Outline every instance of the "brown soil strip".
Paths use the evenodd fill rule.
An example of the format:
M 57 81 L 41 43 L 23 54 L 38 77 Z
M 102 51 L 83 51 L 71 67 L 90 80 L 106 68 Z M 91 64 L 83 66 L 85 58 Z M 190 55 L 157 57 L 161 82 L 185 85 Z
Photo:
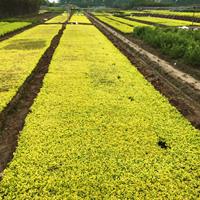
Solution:
M 161 66 L 166 63 L 159 58 L 153 55 L 153 57 L 149 58 L 149 52 L 147 53 L 142 49 L 136 45 L 136 46 L 129 40 L 123 36 L 112 29 L 104 23 L 103 23 L 90 14 L 86 14 L 93 24 L 112 41 L 115 46 L 125 55 L 126 55 L 129 59 L 145 77 L 155 88 L 168 98 L 169 102 L 179 110 L 196 128 L 200 129 L 200 96 L 199 83 L 195 90 L 193 87 L 195 83 L 191 83 L 190 78 L 187 82 L 183 82 L 181 79 L 174 76 L 174 68 L 169 70 L 169 68 L 165 71 Z M 184 75 L 187 77 L 187 74 Z
M 196 22 L 200 22 L 200 18 L 194 18 L 189 16 L 185 16 L 171 15 L 158 14 L 154 13 L 133 13 L 130 15 L 137 16 L 145 16 L 158 17 L 163 18 L 174 19 L 187 21 Z
M 7 164 L 11 161 L 13 156 L 13 152 L 15 152 L 18 141 L 19 133 L 23 128 L 25 121 L 25 119 L 29 112 L 31 112 L 30 108 L 38 94 L 43 84 L 43 80 L 48 71 L 49 66 L 53 55 L 59 43 L 65 29 L 66 29 L 66 25 L 69 20 L 71 16 L 71 14 L 66 22 L 52 40 L 50 45 L 41 58 L 38 63 L 36 67 L 31 74 L 20 88 L 9 104 L 7 106 L 0 114 L 0 173 L 6 168 Z
M 53 18 L 59 14 L 51 13 L 45 13 L 47 14 L 39 15 L 40 21 L 41 22 L 31 24 L 22 28 L 18 29 L 8 33 L 3 36 L 0 37 L 0 42 L 8 39 L 27 30 L 41 24 L 45 24 L 43 23 L 47 20 L 49 20 Z

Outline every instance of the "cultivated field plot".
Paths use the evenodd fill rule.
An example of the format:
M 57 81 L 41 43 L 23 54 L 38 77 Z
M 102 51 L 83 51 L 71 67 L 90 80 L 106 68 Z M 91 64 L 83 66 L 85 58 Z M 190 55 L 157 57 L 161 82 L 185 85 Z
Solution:
M 149 26 L 149 25 L 142 23 L 136 22 L 129 20 L 117 17 L 111 16 L 101 16 L 97 15 L 96 17 L 107 24 L 108 24 L 118 30 L 124 33 L 129 33 L 133 32 L 135 26 L 136 27 L 145 26 Z
M 16 93 L 21 85 L 36 66 L 40 58 L 44 52 L 50 44 L 51 40 L 57 33 L 61 26 L 59 25 L 40 25 L 36 27 L 26 31 L 0 43 L 0 100 L 1 98 L 0 105 L 0 112 L 5 107 Z
M 158 14 L 170 15 L 179 16 L 186 16 L 193 17 L 194 13 L 192 12 L 179 12 L 167 10 L 144 10 L 143 13 L 147 13 Z M 200 12 L 196 12 L 198 13 L 195 13 L 195 17 L 196 17 L 200 18 Z
M 0 37 L 5 35 L 6 34 L 17 30 L 27 26 L 31 24 L 30 22 L 0 22 Z
M 70 22 L 74 22 L 77 23 L 75 22 L 80 23 L 86 23 L 91 24 L 91 22 L 85 17 L 81 14 L 76 14 L 75 16 L 74 14 L 70 20 Z
M 135 16 L 130 18 L 134 19 L 143 20 L 150 22 L 152 22 L 165 25 L 168 26 L 189 26 L 193 24 L 193 25 L 197 25 L 199 26 L 200 24 L 198 23 L 193 23 L 188 21 L 180 20 L 169 19 L 165 18 L 153 17 L 137 17 Z
M 33 199 L 91 199 L 197 199 L 199 183 L 198 155 L 199 149 L 199 132 L 192 127 L 163 96 L 159 94 L 130 63 L 93 25 L 68 25 L 53 58 L 49 71 L 45 78 L 43 87 L 32 108 L 32 113 L 27 117 L 25 127 L 21 134 L 18 147 L 13 160 L 4 173 L 4 177 L 0 184 L 0 199 Z M 83 17 L 80 21 L 87 20 Z
M 60 15 L 58 15 L 58 16 L 51 19 L 45 22 L 45 23 L 49 24 L 48 23 L 50 24 L 53 23 L 51 24 L 56 23 L 62 23 L 66 22 L 68 15 L 69 14 L 65 12 Z

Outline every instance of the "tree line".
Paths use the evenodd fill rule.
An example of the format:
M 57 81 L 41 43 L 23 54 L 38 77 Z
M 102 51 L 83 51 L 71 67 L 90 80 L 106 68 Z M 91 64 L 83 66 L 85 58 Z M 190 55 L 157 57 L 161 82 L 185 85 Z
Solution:
M 169 5 L 169 3 L 180 5 L 189 4 L 189 5 L 197 3 L 199 3 L 200 0 L 161 0 L 161 3 L 156 2 L 158 1 L 152 0 L 60 0 L 60 4 L 66 4 L 71 3 L 69 4 L 74 4 L 80 7 L 103 6 L 119 8 L 126 9 L 128 9 L 139 6 L 165 6 Z M 47 4 L 48 6 L 48 0 L 0 0 L 0 16 L 11 16 L 22 15 L 32 13 L 37 13 L 39 9 L 41 4 Z
M 66 4 L 69 3 L 74 4 L 81 7 L 100 6 L 105 6 L 109 7 L 122 8 L 126 9 L 135 7 L 140 6 L 166 6 L 185 5 L 189 5 L 196 4 L 200 3 L 200 0 L 163 0 L 159 1 L 153 0 L 60 0 L 61 5 L 62 4 Z
M 10 16 L 23 15 L 31 13 L 37 13 L 43 0 L 0 0 L 0 16 Z

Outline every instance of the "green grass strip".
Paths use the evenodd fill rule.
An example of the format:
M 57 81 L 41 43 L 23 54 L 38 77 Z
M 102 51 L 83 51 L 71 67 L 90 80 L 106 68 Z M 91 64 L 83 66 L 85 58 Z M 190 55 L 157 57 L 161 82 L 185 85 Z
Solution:
M 27 26 L 31 24 L 30 22 L 0 22 L 0 36 L 3 36 L 8 33 L 11 32 L 15 31 L 19 29 Z
M 38 61 L 45 51 L 50 44 L 51 40 L 57 33 L 61 26 L 59 25 L 40 25 L 35 27 L 13 37 L 0 43 L 0 102 L 0 113 L 3 109 L 9 102 L 16 93 L 19 88 L 23 83 L 27 77 L 27 76 L 31 74 L 32 70 L 35 68 Z
M 13 160 L 5 171 L 3 179 L 0 185 L 0 199 L 46 199 L 139 199 L 197 199 L 199 194 L 198 187 L 199 167 L 198 169 L 199 134 L 177 110 L 169 104 L 167 100 L 157 92 L 131 64 L 126 57 L 121 54 L 94 26 L 78 25 L 69 25 L 66 30 L 52 60 L 49 72 L 45 78 L 43 87 L 32 108 L 32 113 L 27 117 L 25 127 L 21 134 L 18 147 Z M 159 140 L 165 142 L 170 147 L 164 150 L 157 145 Z

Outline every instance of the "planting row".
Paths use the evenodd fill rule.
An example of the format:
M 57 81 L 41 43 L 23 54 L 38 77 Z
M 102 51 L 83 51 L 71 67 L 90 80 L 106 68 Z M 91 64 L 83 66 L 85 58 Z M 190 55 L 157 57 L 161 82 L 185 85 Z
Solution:
M 191 17 L 196 16 L 194 17 L 200 18 L 200 12 L 195 12 L 195 15 L 194 12 L 179 12 L 168 10 L 145 10 L 144 13 L 163 14 L 169 16 L 167 15 L 182 16 L 187 16 Z
M 87 18 L 83 16 L 84 15 L 80 13 L 78 14 L 73 15 L 71 19 L 70 18 L 70 22 L 79 23 L 86 23 L 91 24 L 91 23 Z
M 178 12 L 170 10 L 150 10 L 136 11 L 132 10 L 124 11 L 123 10 L 120 12 L 119 13 L 124 15 L 139 14 L 157 14 L 169 16 L 178 16 L 187 17 L 191 17 L 195 16 L 196 18 L 200 18 L 200 12 L 195 12 L 195 15 L 194 12 Z
M 134 27 L 141 26 L 149 26 L 149 25 L 141 23 L 136 22 L 121 18 L 112 16 L 103 16 L 97 15 L 96 17 L 102 21 L 103 22 L 110 25 L 111 26 L 120 31 L 124 33 L 131 33 L 133 31 Z
M 58 32 L 61 27 L 60 25 L 40 25 L 30 29 L 7 40 L 0 43 L 0 61 L 1 65 L 0 74 L 0 112 L 2 111 L 16 93 L 25 80 L 31 73 L 36 66 L 40 58 L 43 54 L 49 45 L 52 39 Z M 66 16 L 65 19 L 66 21 Z
M 142 20 L 145 21 L 152 23 L 165 25 L 168 26 L 187 26 L 192 25 L 192 22 L 187 21 L 170 19 L 154 17 L 132 17 L 132 16 L 128 18 L 118 17 L 112 15 L 108 13 L 94 13 L 97 18 L 106 23 L 112 26 L 116 29 L 122 32 L 126 33 L 130 33 L 133 31 L 134 27 L 148 26 L 150 26 L 144 23 L 146 22 L 142 23 Z M 137 20 L 141 20 L 141 22 L 131 21 L 135 19 Z M 199 23 L 194 23 L 194 25 L 200 25 Z
M 40 15 L 30 18 L 24 18 L 26 19 L 19 18 L 15 18 L 1 19 L 0 24 L 0 37 L 3 36 L 8 33 L 13 32 L 17 30 L 21 29 L 30 25 L 33 24 L 44 23 L 42 22 L 46 21 L 46 23 L 63 23 L 66 21 L 67 17 L 67 13 L 65 13 L 58 15 L 58 16 L 51 19 L 52 20 L 48 20 L 46 19 L 50 18 L 56 14 L 50 14 L 43 17 L 40 16 Z
M 50 24 L 53 23 L 62 23 L 66 22 L 68 15 L 69 14 L 65 12 L 60 15 L 58 15 L 58 16 L 51 19 L 46 22 L 47 24 L 50 23 Z
M 192 25 L 192 23 L 192 22 L 181 20 L 169 19 L 165 18 L 153 17 L 138 17 L 134 16 L 130 18 L 134 19 L 143 20 L 150 22 L 161 24 L 168 26 L 188 26 Z M 199 27 L 200 23 L 195 23 L 193 25 L 198 25 Z
M 17 30 L 27 26 L 31 24 L 30 22 L 0 22 L 0 37 L 5 35 L 6 34 Z
M 109 17 L 100 15 L 96 15 L 97 18 L 116 29 L 124 33 L 128 33 L 133 32 L 133 36 L 140 39 L 153 47 L 158 49 L 165 55 L 169 56 L 169 57 L 185 63 L 195 67 L 200 67 L 200 31 L 184 30 L 179 29 L 175 28 L 157 28 L 133 21 L 133 22 L 131 27 L 129 24 L 131 24 L 129 20 L 118 17 L 110 16 Z M 143 19 L 148 21 L 148 17 L 145 18 L 141 17 L 133 17 L 139 19 Z M 153 17 L 149 17 L 149 21 L 151 21 Z M 168 20 L 170 21 L 181 21 L 179 20 Z M 136 27 L 132 27 L 135 22 Z M 123 24 L 128 21 L 129 23 Z M 162 17 L 157 19 L 161 19 L 161 23 Z M 174 23 L 172 22 L 171 26 Z
M 82 199 L 145 199 L 163 199 L 167 198 L 176 199 L 198 199 L 198 179 L 199 171 L 197 167 L 199 147 L 199 132 L 192 127 L 163 96 L 158 93 L 130 63 L 94 26 L 86 25 L 68 25 L 54 56 L 48 73 L 45 78 L 43 87 L 33 106 L 32 111 L 27 118 L 25 126 L 19 139 L 19 144 L 13 160 L 4 173 L 3 179 L 0 184 L 0 199 Z M 81 21 L 86 20 L 83 16 Z
M 1 98 L 0 105 L 0 113 L 10 101 L 14 95 L 15 95 L 19 88 L 25 80 L 31 73 L 37 64 L 40 58 L 43 54 L 49 45 L 52 39 L 58 32 L 61 27 L 60 25 L 40 25 L 30 29 L 7 40 L 0 43 L 0 61 L 1 65 L 0 74 L 0 100 Z M 54 23 L 64 22 L 64 19 L 67 20 L 67 13 L 57 16 L 49 21 L 54 21 Z

